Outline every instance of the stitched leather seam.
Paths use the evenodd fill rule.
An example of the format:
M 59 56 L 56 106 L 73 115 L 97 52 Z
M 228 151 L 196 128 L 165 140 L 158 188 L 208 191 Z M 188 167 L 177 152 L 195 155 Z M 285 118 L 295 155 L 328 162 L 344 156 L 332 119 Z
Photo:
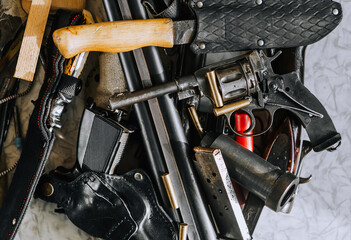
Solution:
M 126 233 L 126 237 L 125 235 L 122 240 L 127 239 L 128 239 L 130 234 L 136 229 L 132 222 L 130 218 L 128 218 L 125 216 L 118 224 L 112 227 L 107 235 L 108 238 L 110 239 L 110 237 L 108 235 L 111 235 L 114 230 L 121 224 L 125 221 L 129 223 L 130 229 L 128 233 Z M 93 174 L 99 181 L 105 184 L 106 184 L 115 191 L 117 192 L 117 190 L 112 186 L 102 179 L 101 178 L 101 177 L 96 174 Z M 128 209 L 129 210 L 127 206 L 126 207 L 122 198 L 121 200 L 123 205 L 127 210 L 128 213 Z M 108 175 L 106 175 L 106 176 L 111 179 Z
M 168 230 L 169 228 L 170 232 L 173 232 L 172 229 L 173 226 L 171 225 L 167 219 L 166 219 L 161 211 L 158 206 L 159 206 L 156 201 L 155 198 L 151 197 L 152 195 L 150 187 L 149 189 L 148 187 L 147 192 L 151 199 L 150 201 L 152 201 L 153 206 L 157 206 L 158 207 L 153 207 L 157 210 L 156 211 L 159 215 L 164 221 L 167 226 L 168 224 Z
M 18 219 L 23 209 L 29 193 L 31 185 L 32 185 L 34 177 L 36 176 L 36 173 L 33 174 L 28 187 L 26 191 L 26 195 L 23 200 L 20 208 L 16 216 L 16 219 Z M 10 237 L 13 230 L 15 226 L 16 225 L 13 225 L 10 230 L 8 234 L 8 237 L 5 239 L 9 239 L 9 237 Z M 44 148 L 42 148 L 42 150 L 40 154 L 40 158 L 42 158 Z
M 131 219 L 127 219 L 127 221 L 128 221 L 130 226 L 132 226 L 132 227 L 126 235 L 122 240 L 124 239 L 128 239 L 131 232 L 135 230 L 134 226 L 130 220 Z
M 19 210 L 16 216 L 17 221 L 19 221 L 19 218 L 26 202 L 27 200 L 30 189 L 33 183 L 33 181 L 36 175 L 36 171 L 32 176 L 32 177 L 27 188 L 26 194 L 23 200 Z M 38 116 L 38 125 L 39 129 L 41 129 L 40 122 L 40 115 L 42 110 L 42 106 L 43 102 L 51 83 L 53 79 L 51 77 L 48 82 L 48 86 L 41 100 Z M 8 235 L 6 239 L 9 239 L 11 236 L 12 232 L 14 229 L 16 225 L 15 223 L 10 229 Z M 76 18 L 80 16 L 78 13 L 73 19 L 69 25 L 72 25 Z M 54 66 L 58 56 L 59 51 L 58 49 L 54 60 Z M 40 155 L 40 159 L 42 159 L 43 155 L 44 148 L 42 148 Z M 54 75 L 55 73 L 55 66 L 54 68 Z M 40 165 L 40 161 L 39 160 L 38 165 Z
M 110 237 L 115 230 L 125 221 L 126 222 L 128 222 L 131 227 L 131 228 L 125 235 L 121 240 L 128 239 L 130 234 L 134 229 L 134 225 L 131 223 L 130 219 L 127 219 L 127 217 L 124 217 L 124 218 L 110 229 L 108 235 L 109 235 L 108 238 L 111 239 Z
M 165 224 L 168 225 L 168 230 L 169 228 L 170 232 L 173 232 L 173 225 L 166 219 L 161 211 L 158 206 L 159 206 L 159 204 L 157 203 L 155 198 L 154 198 L 150 188 L 148 187 L 146 192 L 146 197 L 150 200 L 151 204 L 151 206 L 156 206 L 158 207 L 153 207 L 157 210 L 156 211 L 164 221 Z M 136 185 L 132 185 L 137 189 L 142 192 L 143 192 L 146 190 Z M 115 178 L 116 178 L 116 176 L 112 176 L 106 175 L 106 177 L 112 180 Z M 118 178 L 128 183 L 128 184 L 132 184 L 123 177 Z M 113 188 L 114 190 L 114 187 L 109 184 L 109 186 Z M 151 184 L 149 178 L 147 181 Z M 151 212 L 153 212 L 152 209 L 151 207 Z M 174 236 L 173 234 L 173 239 L 175 239 Z M 128 177 L 130 177 L 129 175 Z M 155 205 L 152 205 L 153 204 Z M 150 217 L 151 219 L 151 216 Z

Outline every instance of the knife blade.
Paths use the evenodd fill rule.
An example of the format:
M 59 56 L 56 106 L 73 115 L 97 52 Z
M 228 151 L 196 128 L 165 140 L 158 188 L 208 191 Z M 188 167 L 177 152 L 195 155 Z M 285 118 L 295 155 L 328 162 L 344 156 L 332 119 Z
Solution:
M 132 20 L 99 23 L 95 24 L 79 26 L 71 26 L 56 30 L 53 34 L 54 41 L 61 53 L 66 58 L 70 58 L 80 53 L 88 51 L 115 52 L 127 52 L 141 47 L 152 46 L 156 46 L 170 48 L 175 45 L 188 43 L 192 41 L 194 36 L 196 23 L 195 20 L 173 21 L 171 19 L 164 18 L 160 19 Z

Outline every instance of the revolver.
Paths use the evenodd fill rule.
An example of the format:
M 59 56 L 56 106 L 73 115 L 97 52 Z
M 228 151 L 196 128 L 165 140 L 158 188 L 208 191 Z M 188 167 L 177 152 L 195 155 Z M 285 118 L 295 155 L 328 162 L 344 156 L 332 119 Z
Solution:
M 264 52 L 255 50 L 245 54 L 217 63 L 204 67 L 198 70 L 192 75 L 186 76 L 179 78 L 174 81 L 133 92 L 129 92 L 112 96 L 109 101 L 109 107 L 113 110 L 139 102 L 164 95 L 177 92 L 179 100 L 190 98 L 195 96 L 206 97 L 211 100 L 213 108 L 213 112 L 215 116 L 225 115 L 230 130 L 235 134 L 241 136 L 257 136 L 265 133 L 272 127 L 274 116 L 277 110 L 284 109 L 295 115 L 300 121 L 306 130 L 313 149 L 318 152 L 326 149 L 330 151 L 335 150 L 337 146 L 341 143 L 341 138 L 325 108 L 320 102 L 303 84 L 299 76 L 296 72 L 292 72 L 281 75 L 275 74 L 271 66 L 272 61 L 278 57 L 281 52 L 277 52 L 273 57 L 266 56 Z M 238 133 L 232 125 L 231 120 L 232 115 L 239 110 L 245 112 L 250 117 L 251 123 L 250 127 L 242 134 Z M 270 116 L 268 127 L 258 133 L 252 134 L 245 134 L 255 128 L 256 123 L 254 111 L 262 109 L 268 111 Z

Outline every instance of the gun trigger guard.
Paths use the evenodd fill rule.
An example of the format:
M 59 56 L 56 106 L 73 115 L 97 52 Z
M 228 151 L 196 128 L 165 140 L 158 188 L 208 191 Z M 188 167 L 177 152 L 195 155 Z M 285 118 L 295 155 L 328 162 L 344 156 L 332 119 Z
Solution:
M 247 133 L 251 131 L 253 131 L 253 129 L 254 129 L 256 125 L 256 121 L 254 116 L 252 112 L 253 111 L 248 111 L 247 114 L 249 116 L 250 120 L 250 124 L 249 128 L 242 132 L 246 134 Z
M 241 109 L 240 110 L 244 112 L 249 116 L 250 120 L 250 124 L 249 128 L 244 131 L 244 133 L 250 132 L 251 131 L 255 128 L 256 122 L 255 118 L 252 112 L 253 111 L 249 111 Z M 237 132 L 236 133 L 235 127 L 234 129 L 230 123 L 231 116 L 237 111 L 232 112 L 227 114 L 225 114 L 227 119 L 227 123 L 230 129 L 235 135 L 247 137 L 247 136 L 251 136 L 247 134 L 244 135 Z
M 231 116 L 237 111 L 235 111 L 228 114 L 226 114 L 227 122 L 228 125 L 231 131 L 236 135 L 243 137 L 257 136 L 261 134 L 243 134 L 239 133 L 234 129 L 230 123 Z M 250 120 L 251 123 L 249 128 L 248 129 L 244 131 L 244 133 L 252 131 L 255 127 L 256 123 L 256 121 L 251 109 L 250 110 L 240 109 L 240 110 L 244 112 L 249 116 Z
M 235 113 L 236 112 L 229 113 L 231 114 L 226 115 L 227 119 L 227 122 L 230 129 L 235 135 L 243 137 L 254 137 L 259 136 L 266 133 L 272 127 L 273 123 L 273 119 L 275 111 L 270 111 L 270 110 L 266 108 L 269 112 L 271 117 L 269 126 L 264 130 L 261 132 L 254 134 L 241 134 L 236 131 L 231 125 L 230 122 L 230 118 L 233 113 Z M 251 131 L 255 128 L 256 124 L 256 121 L 251 108 L 248 110 L 244 109 L 239 109 L 242 111 L 246 113 L 249 117 L 251 121 L 251 123 L 250 127 L 246 130 L 243 132 L 246 133 Z

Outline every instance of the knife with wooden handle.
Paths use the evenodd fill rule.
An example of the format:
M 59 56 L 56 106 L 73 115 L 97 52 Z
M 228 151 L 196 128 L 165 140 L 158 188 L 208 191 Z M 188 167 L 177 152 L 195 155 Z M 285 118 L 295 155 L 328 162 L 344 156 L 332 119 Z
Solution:
M 53 34 L 53 38 L 55 43 L 62 55 L 66 58 L 70 58 L 80 53 L 88 51 L 115 52 L 127 52 L 139 48 L 149 46 L 156 46 L 170 48 L 175 44 L 182 44 L 189 43 L 192 39 L 195 28 L 195 20 L 177 21 L 173 21 L 170 19 L 164 18 L 162 19 L 133 20 L 110 22 L 106 22 L 88 25 L 76 26 L 71 26 L 56 30 Z
M 68 58 L 85 51 L 122 52 L 129 51 L 137 48 L 149 46 L 172 47 L 176 44 L 182 44 L 191 43 L 190 48 L 194 53 L 227 52 L 252 49 L 287 48 L 309 45 L 321 39 L 334 29 L 342 19 L 342 10 L 340 4 L 329 0 L 323 0 L 317 5 L 314 0 L 307 1 L 303 4 L 291 6 L 286 1 L 269 1 L 259 6 L 254 6 L 246 1 L 232 1 L 210 0 L 219 2 L 215 4 L 204 4 L 201 8 L 193 7 L 197 20 L 174 21 L 167 19 L 132 20 L 103 23 L 87 26 L 76 26 L 58 30 L 54 34 L 54 41 L 64 57 Z

